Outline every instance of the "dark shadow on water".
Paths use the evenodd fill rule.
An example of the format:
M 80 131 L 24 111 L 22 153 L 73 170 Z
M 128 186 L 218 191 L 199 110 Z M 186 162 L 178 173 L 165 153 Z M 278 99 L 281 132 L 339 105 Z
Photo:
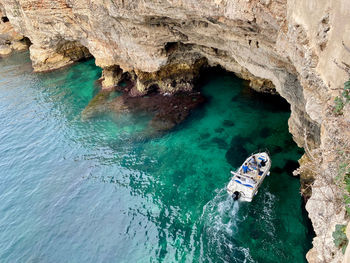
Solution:
M 206 132 L 202 133 L 200 133 L 199 136 L 200 140 L 203 140 L 201 141 L 206 140 L 210 138 L 210 133 Z
M 261 136 L 259 137 L 265 138 L 269 137 L 269 136 L 272 132 L 270 128 L 266 127 L 265 127 L 261 129 L 259 135 Z
M 215 137 L 211 139 L 211 142 L 217 145 L 218 148 L 223 149 L 227 149 L 229 146 L 225 140 L 221 138 L 217 137 Z
M 234 168 L 238 168 L 247 157 L 249 154 L 245 146 L 248 143 L 252 140 L 248 137 L 244 137 L 239 135 L 234 137 L 233 137 L 230 144 L 230 147 L 226 153 L 225 157 L 226 157 L 227 162 Z
M 210 99 L 209 97 L 205 97 L 205 99 L 206 101 L 198 106 L 193 110 L 191 111 L 186 119 L 177 125 L 172 129 L 161 134 L 164 135 L 170 132 L 175 132 L 186 128 L 192 125 L 194 120 L 199 121 L 205 117 L 206 113 L 205 109 L 206 105 L 210 103 Z
M 223 126 L 228 127 L 232 127 L 236 124 L 231 120 L 224 120 L 223 122 Z
M 234 99 L 238 101 L 238 98 L 240 104 L 257 109 L 260 109 L 265 111 L 276 112 L 289 112 L 290 110 L 290 106 L 288 102 L 280 96 L 278 95 L 273 95 L 264 93 L 260 93 L 248 87 L 244 87 L 241 91 L 239 95 L 237 95 Z
M 224 132 L 225 129 L 223 128 L 216 128 L 215 131 L 216 133 L 220 133 Z
M 234 79 L 240 82 L 243 87 L 240 92 L 240 93 L 232 97 L 231 102 L 237 102 L 243 105 L 248 105 L 249 107 L 260 108 L 263 110 L 274 112 L 290 112 L 290 105 L 285 99 L 278 95 L 273 95 L 265 93 L 261 93 L 254 90 L 247 85 L 243 85 L 243 83 L 247 81 L 241 79 L 234 75 L 234 73 L 226 71 L 226 70 L 219 66 L 214 67 L 205 68 L 201 71 L 199 80 L 197 82 L 197 88 L 201 89 L 200 88 L 207 84 L 214 79 L 221 78 L 227 78 Z
M 292 176 L 293 171 L 297 169 L 299 166 L 298 162 L 294 160 L 287 160 L 283 168 L 283 171 L 287 172 L 288 175 Z
M 272 149 L 270 150 L 271 154 L 275 155 L 274 154 L 282 153 L 283 152 L 283 148 L 280 146 L 276 146 L 272 147 Z
M 305 256 L 307 252 L 313 247 L 312 242 L 313 238 L 316 237 L 316 234 L 313 228 L 312 223 L 309 217 L 308 218 L 308 213 L 306 209 L 306 204 L 304 199 L 302 198 L 301 206 L 302 214 L 302 222 L 307 228 L 307 240 L 306 245 L 304 251 Z
M 283 173 L 283 169 L 277 166 L 276 166 L 271 169 L 271 173 L 275 174 L 279 174 Z

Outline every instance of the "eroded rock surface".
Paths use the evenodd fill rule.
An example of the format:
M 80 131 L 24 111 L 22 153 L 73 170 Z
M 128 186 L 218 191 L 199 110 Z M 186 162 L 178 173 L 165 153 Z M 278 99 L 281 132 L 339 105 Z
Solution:
M 90 54 L 96 58 L 96 64 L 104 69 L 103 78 L 104 87 L 109 88 L 119 82 L 123 72 L 129 74 L 136 84 L 131 96 L 143 95 L 156 85 L 160 93 L 173 93 L 192 89 L 192 80 L 196 74 L 199 61 L 204 61 L 212 66 L 218 65 L 250 81 L 252 88 L 259 90 L 275 90 L 290 103 L 292 112 L 289 121 L 289 128 L 297 144 L 305 148 L 317 159 L 318 173 L 308 174 L 311 189 L 306 207 L 317 235 L 313 242 L 314 247 L 308 255 L 309 262 L 341 262 L 342 254 L 333 244 L 331 234 L 336 224 L 345 223 L 344 207 L 338 204 L 340 189 L 329 185 L 336 176 L 340 160 L 337 151 L 348 147 L 350 124 L 349 110 L 345 109 L 343 115 L 337 116 L 333 113 L 334 97 L 340 94 L 343 84 L 349 77 L 338 65 L 350 64 L 350 54 L 342 44 L 350 46 L 350 23 L 345 22 L 350 18 L 350 2 L 346 0 L 202 0 L 170 1 L 132 0 L 117 1 L 59 0 L 0 0 L 4 10 L 16 31 L 29 38 L 32 43 L 30 50 L 34 68 L 38 71 L 54 69 L 69 64 Z M 315 161 L 310 157 L 303 167 L 315 165 Z
M 27 50 L 28 48 L 29 43 L 28 42 L 23 35 L 17 33 L 9 21 L 0 3 L 0 57 L 3 57 L 8 55 L 15 51 L 20 51 Z

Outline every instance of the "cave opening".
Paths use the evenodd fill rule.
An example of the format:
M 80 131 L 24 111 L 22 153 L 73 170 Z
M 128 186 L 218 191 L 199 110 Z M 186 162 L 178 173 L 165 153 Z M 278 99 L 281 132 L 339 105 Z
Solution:
M 167 42 L 164 47 L 164 51 L 165 50 L 167 54 L 169 54 L 173 52 L 177 49 L 178 49 L 179 44 L 180 46 L 179 42 Z
M 87 60 L 93 58 L 93 56 L 90 52 L 88 48 L 79 42 L 77 41 L 62 40 L 57 44 L 56 51 L 57 53 L 62 55 L 65 57 L 69 58 L 71 61 L 76 62 L 86 61 Z
M 218 65 L 211 67 L 203 67 L 200 72 L 200 75 L 196 83 L 196 89 L 200 89 L 207 84 L 214 78 L 218 76 L 225 78 L 230 78 L 234 79 L 239 82 L 243 88 L 241 92 L 241 96 L 248 98 L 274 111 L 279 112 L 281 111 L 286 112 L 290 112 L 291 108 L 287 100 L 278 94 L 274 88 L 271 93 L 265 91 L 270 89 L 265 89 L 262 87 L 263 92 L 259 92 L 252 88 L 249 80 L 242 79 L 234 73 L 226 70 L 222 66 Z
M 146 94 L 150 95 L 154 94 L 159 93 L 159 89 L 160 90 L 158 85 L 156 84 L 152 84 L 148 89 L 148 93 Z
M 29 47 L 33 44 L 32 43 L 28 37 L 22 37 L 24 38 L 20 41 L 24 43 Z
M 4 23 L 10 22 L 9 21 L 8 17 L 4 16 L 0 18 L 2 19 L 0 20 Z

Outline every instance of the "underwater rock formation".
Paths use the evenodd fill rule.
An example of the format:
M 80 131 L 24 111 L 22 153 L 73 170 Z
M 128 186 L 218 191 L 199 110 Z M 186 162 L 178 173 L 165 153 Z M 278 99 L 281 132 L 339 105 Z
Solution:
M 132 94 L 134 86 L 130 83 L 125 87 L 119 87 L 119 89 L 122 94 L 113 98 L 113 94 L 114 90 L 101 90 L 91 101 L 82 113 L 82 118 L 85 120 L 110 112 L 117 114 L 121 114 L 131 112 L 143 112 L 149 114 L 151 118 L 147 128 L 143 137 L 148 138 L 160 135 L 164 132 L 172 129 L 186 119 L 189 114 L 192 110 L 205 102 L 205 98 L 198 92 L 178 92 L 170 97 L 168 94 L 160 94 L 156 91 L 148 93 L 147 96 L 134 96 Z
M 30 51 L 34 69 L 40 71 L 55 69 L 69 64 L 91 55 L 95 57 L 97 65 L 104 69 L 102 80 L 104 88 L 108 89 L 118 84 L 124 74 L 128 74 L 135 84 L 129 95 L 135 97 L 143 95 L 153 89 L 165 94 L 191 90 L 199 68 L 205 64 L 212 66 L 218 65 L 249 81 L 252 88 L 263 91 L 275 91 L 287 100 L 291 106 L 291 116 L 289 120 L 289 128 L 297 145 L 305 148 L 310 156 L 303 159 L 301 168 L 317 166 L 317 170 L 306 173 L 306 169 L 300 169 L 301 176 L 308 188 L 308 201 L 306 205 L 316 233 L 313 243 L 314 247 L 308 255 L 309 262 L 340 262 L 343 253 L 333 245 L 332 236 L 335 224 L 346 222 L 344 207 L 335 203 L 341 190 L 335 185 L 333 191 L 329 183 L 338 175 L 339 157 L 337 151 L 348 147 L 350 125 L 349 120 L 349 106 L 345 107 L 342 115 L 334 115 L 334 97 L 340 94 L 343 84 L 349 77 L 340 65 L 349 64 L 350 56 L 345 47 L 350 45 L 350 24 L 345 22 L 350 16 L 350 4 L 348 0 L 240 0 L 232 1 L 222 0 L 152 1 L 148 0 L 118 1 L 56 0 L 0 0 L 3 11 L 16 31 L 29 38 L 32 43 Z

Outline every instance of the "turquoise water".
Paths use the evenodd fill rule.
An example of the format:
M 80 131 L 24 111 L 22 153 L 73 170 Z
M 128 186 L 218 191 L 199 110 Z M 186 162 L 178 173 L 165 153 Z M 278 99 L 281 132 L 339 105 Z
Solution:
M 24 53 L 0 61 L 0 262 L 306 262 L 305 255 L 311 244 L 307 218 L 302 208 L 298 179 L 289 175 L 302 153 L 293 142 L 288 132 L 287 121 L 290 114 L 288 107 L 281 99 L 256 94 L 243 86 L 240 80 L 230 75 L 215 72 L 207 77 L 203 90 L 208 99 L 207 104 L 194 112 L 188 120 L 163 137 L 145 140 L 133 140 L 133 135 L 148 125 L 144 116 L 124 115 L 117 118 L 108 116 L 82 122 L 80 113 L 98 91 L 94 81 L 102 74 L 92 60 L 50 73 L 32 74 L 28 54 Z M 268 148 L 272 155 L 273 164 L 271 174 L 265 181 L 252 203 L 233 202 L 224 189 L 230 178 L 230 168 L 237 168 L 247 155 L 260 148 Z

